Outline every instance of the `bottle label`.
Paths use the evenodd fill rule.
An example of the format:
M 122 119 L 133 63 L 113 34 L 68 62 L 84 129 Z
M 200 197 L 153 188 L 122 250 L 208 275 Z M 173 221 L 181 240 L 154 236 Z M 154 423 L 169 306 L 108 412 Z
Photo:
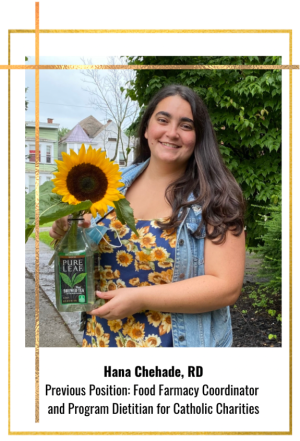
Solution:
M 61 304 L 87 304 L 87 287 L 86 256 L 84 252 L 75 256 L 71 256 L 60 253 L 59 256 L 59 278 L 60 284 Z

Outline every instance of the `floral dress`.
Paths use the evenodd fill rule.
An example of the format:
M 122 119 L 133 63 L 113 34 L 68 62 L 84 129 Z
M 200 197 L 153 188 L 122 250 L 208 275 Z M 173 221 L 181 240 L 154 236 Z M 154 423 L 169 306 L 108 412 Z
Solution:
M 176 240 L 176 232 L 172 233 L 166 229 L 159 228 L 156 220 L 139 220 L 135 219 L 136 227 L 139 237 L 117 219 L 114 210 L 101 221 L 98 225 L 104 225 L 109 228 L 99 244 L 99 264 L 95 266 L 94 276 L 96 289 L 102 291 L 121 289 L 127 287 L 136 287 L 170 283 L 172 281 Z M 88 315 L 83 337 L 83 347 L 172 347 L 172 326 L 170 313 L 145 310 L 123 319 L 111 320 Z M 120 241 L 122 246 L 117 248 L 112 246 L 120 246 Z

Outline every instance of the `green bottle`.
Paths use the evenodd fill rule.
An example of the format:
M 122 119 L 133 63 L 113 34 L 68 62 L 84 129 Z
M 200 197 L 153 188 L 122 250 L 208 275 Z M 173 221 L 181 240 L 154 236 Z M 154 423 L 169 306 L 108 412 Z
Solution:
M 96 300 L 95 295 L 94 270 L 94 252 L 88 242 L 85 229 L 78 226 L 78 222 L 83 219 L 76 213 L 70 221 L 71 226 L 59 245 L 55 255 L 55 276 L 56 304 L 58 311 L 63 312 L 86 311 L 92 310 Z

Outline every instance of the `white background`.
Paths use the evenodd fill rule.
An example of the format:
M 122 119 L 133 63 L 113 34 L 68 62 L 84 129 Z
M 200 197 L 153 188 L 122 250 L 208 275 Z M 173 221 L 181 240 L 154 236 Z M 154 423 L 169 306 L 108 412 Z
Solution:
M 34 349 L 24 348 L 25 313 L 24 308 L 24 254 L 23 235 L 24 201 L 20 196 L 20 177 L 24 175 L 24 71 L 12 71 L 11 76 L 11 231 L 11 431 L 19 432 L 66 431 L 182 431 L 254 431 L 287 431 L 289 410 L 288 394 L 289 380 L 288 358 L 289 234 L 289 100 L 288 71 L 283 72 L 283 315 L 283 348 L 201 349 L 163 349 L 159 351 L 127 351 L 109 350 L 99 353 L 92 350 L 79 354 L 80 349 L 40 348 L 40 423 L 34 423 Z M 103 379 L 103 365 L 111 365 L 117 368 L 132 368 L 139 363 L 151 368 L 157 365 L 163 369 L 175 365 L 186 375 L 186 366 L 196 364 L 204 366 L 204 378 L 197 380 L 188 379 L 155 381 L 168 386 L 200 386 L 204 383 L 214 386 L 245 385 L 260 387 L 259 397 L 240 400 L 236 398 L 217 399 L 217 403 L 225 401 L 228 405 L 243 402 L 260 406 L 259 416 L 179 416 L 159 417 L 155 415 L 143 417 L 129 416 L 47 416 L 47 406 L 51 404 L 59 405 L 63 402 L 73 401 L 77 404 L 103 405 L 111 401 L 120 402 L 119 397 L 105 400 L 95 397 L 56 399 L 51 402 L 44 394 L 44 384 L 49 383 L 53 386 L 87 386 L 91 383 L 101 386 L 112 384 L 129 387 L 133 384 L 152 385 L 154 381 L 145 379 Z M 40 1 L 40 29 L 250 29 L 293 29 L 293 64 L 299 64 L 299 34 L 293 2 L 265 4 L 260 1 L 247 2 L 244 11 L 240 2 L 230 1 L 199 2 L 160 1 L 144 2 L 125 1 L 103 2 L 60 2 Z M 177 55 L 283 55 L 283 64 L 289 64 L 289 49 L 288 34 L 107 34 L 66 35 L 40 34 L 40 55 L 47 55 Z M 7 64 L 7 29 L 34 29 L 34 1 L 12 1 L 1 14 L 0 31 L 0 64 Z M 297 345 L 299 330 L 296 276 L 298 268 L 296 259 L 294 263 L 293 308 L 294 349 L 293 353 L 294 369 L 293 437 L 300 433 L 297 417 L 299 410 L 299 399 L 296 392 L 299 388 L 297 356 L 299 352 Z M 0 71 L 2 155 L 1 189 L 3 198 L 7 196 L 7 71 Z M 294 197 L 299 186 L 297 132 L 299 117 L 299 71 L 293 71 L 293 177 Z M 35 53 L 34 35 L 14 34 L 11 39 L 11 64 L 23 64 L 25 55 Z M 1 382 L 1 429 L 7 437 L 7 325 L 3 325 L 2 335 L 3 355 Z M 199 404 L 202 400 L 155 397 L 154 402 L 171 405 L 175 402 Z M 7 224 L 4 219 L 2 238 L 2 257 L 7 255 Z M 151 400 L 130 396 L 122 402 L 152 404 Z M 294 256 L 297 247 L 296 236 L 297 203 L 294 199 Z M 6 291 L 3 289 L 2 321 L 6 322 L 7 300 Z M 8 274 L 4 258 L 3 275 Z M 213 397 L 203 401 L 211 403 L 215 402 Z

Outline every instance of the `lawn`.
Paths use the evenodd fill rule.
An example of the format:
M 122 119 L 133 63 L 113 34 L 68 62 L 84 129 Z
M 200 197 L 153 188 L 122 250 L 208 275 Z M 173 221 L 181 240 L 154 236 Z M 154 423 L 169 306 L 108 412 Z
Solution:
M 53 240 L 54 239 L 50 237 L 48 231 L 44 231 L 39 233 L 39 240 L 47 245 L 51 248 L 53 249 L 53 245 L 50 245 L 50 244 Z M 30 237 L 33 237 L 31 238 L 35 239 L 35 233 L 32 233 Z

